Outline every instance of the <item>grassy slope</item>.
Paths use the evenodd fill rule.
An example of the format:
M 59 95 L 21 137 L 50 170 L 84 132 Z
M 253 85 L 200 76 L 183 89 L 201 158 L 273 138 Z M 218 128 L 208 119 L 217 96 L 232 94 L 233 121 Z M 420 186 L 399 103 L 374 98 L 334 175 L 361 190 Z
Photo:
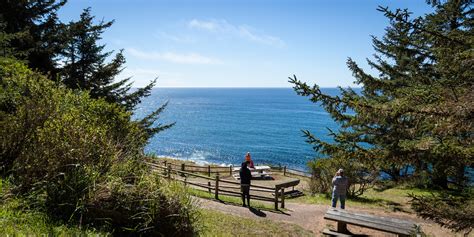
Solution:
M 272 211 L 274 211 L 274 204 L 269 202 L 262 202 L 255 200 L 251 200 L 251 202 L 252 206 L 261 210 Z M 193 196 L 196 196 L 202 198 L 214 200 L 215 198 L 214 194 L 206 191 L 195 189 L 190 188 L 189 191 Z M 219 200 L 225 203 L 230 203 L 238 205 L 239 205 L 243 204 L 241 198 L 232 196 L 220 195 Z M 281 208 L 279 209 L 283 210 L 287 209 Z
M 82 229 L 64 225 L 51 221 L 46 214 L 39 211 L 32 210 L 27 208 L 27 203 L 20 198 L 14 196 L 9 193 L 10 187 L 9 183 L 1 179 L 0 180 L 0 236 L 40 236 L 44 235 L 59 236 L 109 236 L 109 233 L 101 232 L 91 229 Z M 244 236 L 248 235 L 271 236 L 312 236 L 313 234 L 296 225 L 265 220 L 256 220 L 247 218 L 243 218 L 215 211 L 202 209 L 201 212 L 201 224 L 204 228 L 200 236 Z M 207 198 L 214 197 L 203 191 L 195 193 L 195 195 Z M 228 197 L 223 200 L 229 202 L 240 202 L 239 198 Z M 256 207 L 263 209 L 272 209 L 268 206 L 260 204 Z
M 225 214 L 217 211 L 207 210 L 202 210 L 202 217 L 204 228 L 201 235 L 204 236 L 277 236 L 314 236 L 314 233 L 308 231 L 296 225 L 282 222 L 275 222 L 267 220 L 258 220 Z
M 108 234 L 90 229 L 80 229 L 76 227 L 72 227 L 55 223 L 48 218 L 46 214 L 38 211 L 27 209 L 27 203 L 22 199 L 9 194 L 10 186 L 8 182 L 6 182 L 2 179 L 0 179 L 0 229 L 1 231 L 0 236 L 40 236 L 44 235 L 59 236 L 82 236 L 86 235 L 105 236 Z

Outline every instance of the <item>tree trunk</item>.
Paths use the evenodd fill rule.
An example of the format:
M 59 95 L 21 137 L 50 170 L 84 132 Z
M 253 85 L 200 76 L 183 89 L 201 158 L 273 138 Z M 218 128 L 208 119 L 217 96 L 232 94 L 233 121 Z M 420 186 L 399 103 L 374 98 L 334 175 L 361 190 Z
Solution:
M 448 189 L 448 179 L 446 171 L 448 167 L 445 166 L 445 165 L 438 163 L 433 165 L 433 174 L 432 179 L 433 185 L 442 189 Z

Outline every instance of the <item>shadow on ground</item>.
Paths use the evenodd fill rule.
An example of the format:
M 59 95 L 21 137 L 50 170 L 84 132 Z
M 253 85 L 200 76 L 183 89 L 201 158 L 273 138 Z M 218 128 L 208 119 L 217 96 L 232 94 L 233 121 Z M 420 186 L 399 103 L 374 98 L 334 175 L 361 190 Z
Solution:
M 257 216 L 262 217 L 266 217 L 267 215 L 263 212 L 258 209 L 257 209 L 253 207 L 249 207 L 249 210 L 254 214 Z
M 265 216 L 267 215 L 263 212 L 261 211 L 263 210 L 267 212 L 271 212 L 273 213 L 286 215 L 291 216 L 289 213 L 285 212 L 282 210 L 281 209 L 277 210 L 264 208 L 265 209 L 259 208 L 261 209 L 257 209 L 254 207 L 250 206 L 247 208 L 249 208 L 251 212 L 258 216 L 260 216 L 260 215 L 256 213 L 256 212 L 263 213 L 261 214 L 266 215 L 260 217 L 267 217 Z M 226 205 L 230 205 L 240 207 L 245 208 L 247 207 L 243 207 L 239 204 L 238 204 L 231 202 L 227 202 L 222 200 L 210 199 L 206 199 L 209 200 L 219 202 Z M 255 212 L 253 211 L 257 211 Z

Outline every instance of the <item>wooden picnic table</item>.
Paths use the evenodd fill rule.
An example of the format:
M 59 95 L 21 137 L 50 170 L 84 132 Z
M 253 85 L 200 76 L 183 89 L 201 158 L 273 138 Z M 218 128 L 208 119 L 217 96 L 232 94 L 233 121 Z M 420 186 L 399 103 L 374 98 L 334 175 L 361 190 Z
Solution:
M 263 166 L 256 166 L 253 168 L 249 168 L 250 171 L 253 178 L 260 178 L 269 177 L 271 168 L 270 166 L 265 166 L 265 165 Z M 240 179 L 240 175 L 239 174 L 240 168 L 236 167 L 232 170 L 236 173 L 232 176 L 236 179 Z

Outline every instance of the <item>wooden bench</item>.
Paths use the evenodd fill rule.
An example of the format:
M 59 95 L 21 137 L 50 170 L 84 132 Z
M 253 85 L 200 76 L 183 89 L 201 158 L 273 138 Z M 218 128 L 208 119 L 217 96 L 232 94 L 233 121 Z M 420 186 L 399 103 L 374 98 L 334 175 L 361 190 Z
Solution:
M 351 233 L 347 229 L 347 224 L 349 224 L 368 228 L 386 232 L 396 234 L 399 236 L 422 236 L 418 233 L 420 232 L 420 227 L 416 223 L 409 221 L 403 220 L 387 217 L 380 217 L 372 215 L 367 214 L 350 212 L 340 209 L 331 208 L 325 213 L 324 219 L 335 221 L 337 222 L 337 230 L 335 231 L 325 229 L 322 234 L 333 236 L 351 236 Z

